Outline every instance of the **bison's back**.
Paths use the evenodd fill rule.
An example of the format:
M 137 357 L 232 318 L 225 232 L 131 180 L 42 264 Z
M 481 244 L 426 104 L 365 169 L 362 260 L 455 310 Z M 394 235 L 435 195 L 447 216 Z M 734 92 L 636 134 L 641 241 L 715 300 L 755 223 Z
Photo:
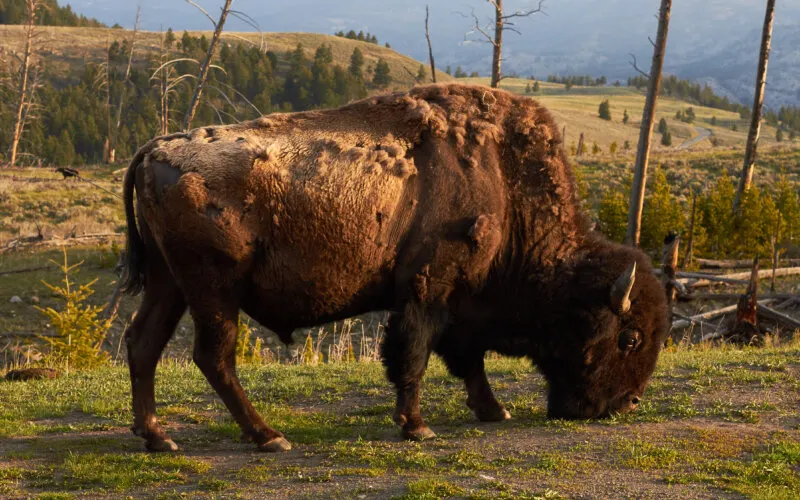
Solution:
M 446 280 L 468 279 L 474 286 L 482 281 L 508 232 L 508 187 L 521 182 L 508 172 L 523 165 L 526 157 L 552 156 L 558 139 L 551 119 L 532 101 L 487 88 L 453 85 L 424 87 L 411 92 L 368 99 L 336 110 L 272 115 L 239 125 L 204 128 L 155 140 L 139 153 L 143 164 L 139 195 L 140 208 L 148 227 L 184 283 L 203 282 L 203 268 L 180 265 L 193 259 L 213 263 L 214 273 L 223 261 L 231 272 L 214 280 L 247 280 L 250 301 L 276 304 L 288 316 L 307 315 L 308 322 L 377 304 L 371 297 L 391 295 L 398 282 L 411 280 L 424 260 L 449 259 Z M 162 190 L 155 164 L 174 169 L 175 182 Z M 553 176 L 536 164 L 536 175 Z

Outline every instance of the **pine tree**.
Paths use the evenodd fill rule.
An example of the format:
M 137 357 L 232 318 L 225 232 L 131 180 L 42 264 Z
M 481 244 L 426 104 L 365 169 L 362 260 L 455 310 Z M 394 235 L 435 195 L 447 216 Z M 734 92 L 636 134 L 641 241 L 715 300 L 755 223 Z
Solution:
M 454 76 L 456 77 L 454 78 L 463 78 L 467 77 L 467 75 L 462 69 L 460 66 L 457 66 Z
M 599 146 L 596 141 L 593 143 L 592 150 L 592 154 L 598 154 L 602 151 L 601 150 Z
M 535 81 L 532 88 L 533 92 L 537 93 L 540 92 L 540 83 L 537 81 Z
M 712 126 L 716 126 L 717 124 L 717 120 L 716 116 L 712 116 L 710 123 Z
M 169 49 L 173 46 L 176 39 L 176 38 L 173 31 L 171 27 L 169 27 L 165 35 L 164 44 L 167 49 Z
M 618 149 L 618 143 L 615 141 L 610 144 L 609 149 L 610 154 L 615 155 Z
M 420 64 L 416 77 L 416 82 L 421 82 L 425 80 L 426 76 L 426 70 L 424 65 Z
M 793 243 L 798 235 L 798 231 L 800 231 L 800 198 L 798 198 L 797 190 L 793 184 L 788 178 L 784 171 L 779 176 L 775 186 L 776 194 L 776 205 L 782 217 L 785 227 L 785 238 L 788 243 Z
M 623 147 L 623 148 L 625 151 L 629 151 L 631 149 L 631 145 L 629 140 L 625 140 Z
M 628 189 L 611 189 L 607 190 L 598 208 L 598 228 L 600 232 L 613 241 L 621 243 L 625 237 L 627 228 L 628 208 L 629 186 Z
M 668 132 L 668 126 L 666 121 L 665 118 L 661 118 L 659 122 L 658 129 L 658 133 L 663 134 L 667 132 Z
M 701 223 L 706 232 L 710 251 L 714 258 L 718 258 L 728 255 L 732 245 L 732 235 L 734 224 L 731 208 L 735 194 L 735 190 L 732 179 L 725 174 L 718 178 L 713 188 L 707 191 L 705 195 L 700 198 L 699 202 L 700 210 L 699 209 Z
M 530 83 L 526 84 L 525 92 L 526 94 L 530 94 L 532 90 L 531 87 Z
M 629 121 L 629 115 L 627 111 L 627 109 L 625 109 L 623 115 L 622 123 L 626 125 Z
M 449 75 L 452 75 L 452 72 L 451 67 L 452 66 L 448 65 L 445 70 L 445 73 Z
M 641 247 L 654 253 L 661 250 L 665 236 L 672 231 L 682 232 L 684 228 L 685 222 L 682 208 L 671 192 L 664 168 L 662 167 L 654 170 L 648 189 L 648 193 L 645 198 L 642 219 L 641 237 L 640 241 Z
M 783 131 L 779 126 L 776 131 L 776 141 L 778 142 L 782 142 L 784 139 L 784 135 Z
M 670 147 L 672 144 L 672 140 L 671 133 L 667 130 L 666 132 L 662 134 L 661 143 L 663 146 Z
M 609 100 L 603 100 L 599 106 L 599 118 L 609 121 L 612 119 L 610 109 L 610 104 Z
M 384 88 L 388 86 L 392 81 L 390 73 L 390 68 L 387 62 L 383 58 L 379 58 L 379 59 L 375 67 L 374 74 L 372 82 L 376 87 L 380 88 Z
M 350 59 L 350 64 L 348 69 L 351 75 L 357 78 L 363 78 L 363 74 L 364 58 L 363 54 L 358 47 L 354 48 L 354 49 Z

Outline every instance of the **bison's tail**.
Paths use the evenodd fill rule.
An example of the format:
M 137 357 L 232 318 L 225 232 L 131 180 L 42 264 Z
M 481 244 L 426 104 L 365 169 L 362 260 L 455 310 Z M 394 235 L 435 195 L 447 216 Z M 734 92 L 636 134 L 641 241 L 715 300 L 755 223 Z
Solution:
M 137 169 L 142 163 L 145 154 L 144 147 L 133 158 L 125 174 L 123 191 L 124 205 L 127 227 L 127 242 L 125 258 L 125 264 L 121 281 L 121 290 L 131 295 L 136 295 L 142 291 L 145 285 L 146 257 L 146 251 L 144 241 L 138 229 L 134 205 L 134 197 L 136 173 Z

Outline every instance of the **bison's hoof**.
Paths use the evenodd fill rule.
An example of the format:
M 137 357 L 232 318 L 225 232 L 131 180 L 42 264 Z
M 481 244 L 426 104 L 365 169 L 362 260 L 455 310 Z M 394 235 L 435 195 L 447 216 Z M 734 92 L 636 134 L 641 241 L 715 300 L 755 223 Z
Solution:
M 265 443 L 258 446 L 258 450 L 264 452 L 283 452 L 291 450 L 291 443 L 283 437 L 277 437 Z
M 490 410 L 475 410 L 475 414 L 478 419 L 483 422 L 498 422 L 507 420 L 511 419 L 511 415 L 504 407 L 500 407 Z
M 403 438 L 408 440 L 413 441 L 419 442 L 432 439 L 436 437 L 436 435 L 429 427 L 425 426 L 420 427 L 412 430 L 403 429 Z
M 148 451 L 155 452 L 172 452 L 180 450 L 176 443 L 172 440 L 168 438 L 155 438 L 147 441 L 146 447 Z

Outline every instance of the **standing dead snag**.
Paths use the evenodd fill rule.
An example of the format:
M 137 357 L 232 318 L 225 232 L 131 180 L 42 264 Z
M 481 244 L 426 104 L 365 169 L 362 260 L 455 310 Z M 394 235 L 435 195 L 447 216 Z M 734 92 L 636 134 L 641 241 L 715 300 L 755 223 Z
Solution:
M 130 80 L 130 76 L 134 57 L 136 40 L 139 28 L 141 13 L 141 6 L 138 5 L 131 39 L 130 50 L 126 70 L 123 82 L 117 110 L 116 123 L 113 133 L 107 139 L 109 144 L 106 159 L 109 164 L 115 163 L 115 157 L 119 136 L 119 132 L 122 120 L 122 113 L 125 102 L 127 87 Z M 108 84 L 110 90 L 110 81 Z
M 486 0 L 494 7 L 495 15 L 493 25 L 482 26 L 478 17 L 473 11 L 471 14 L 473 21 L 472 30 L 466 34 L 468 35 L 477 31 L 485 40 L 484 41 L 492 45 L 493 49 L 491 80 L 490 87 L 497 88 L 502 77 L 501 72 L 503 33 L 507 30 L 520 33 L 516 28 L 512 20 L 517 18 L 528 17 L 534 14 L 542 12 L 544 0 L 539 0 L 538 7 L 526 10 L 518 10 L 511 14 L 505 15 L 503 8 L 503 0 Z
M 692 196 L 691 214 L 688 238 L 686 249 L 682 266 L 682 270 L 686 270 L 691 263 L 693 256 L 693 249 L 696 215 L 696 209 L 697 193 L 693 191 Z
M 668 306 L 671 310 L 677 295 L 677 289 L 680 285 L 676 278 L 676 271 L 678 259 L 680 236 L 675 232 L 671 232 L 665 237 L 664 242 L 662 260 L 662 282 L 666 291 Z
M 732 336 L 742 337 L 745 341 L 749 342 L 760 333 L 758 326 L 757 312 L 758 306 L 757 300 L 759 273 L 758 255 L 753 262 L 750 279 L 747 290 L 744 295 L 740 297 L 737 305 L 736 320 L 734 327 L 730 334 Z
M 631 192 L 627 234 L 626 242 L 633 246 L 638 246 L 640 237 L 642 211 L 644 199 L 647 172 L 657 99 L 660 89 L 671 9 L 672 0 L 661 0 L 657 38 L 654 47 L 654 51 L 649 79 L 648 93 L 643 113 L 632 188 Z
M 185 116 L 183 126 L 184 131 L 189 129 L 197 109 L 206 82 L 216 46 L 222 32 L 225 21 L 230 10 L 232 0 L 226 0 L 222 10 L 218 21 L 214 24 L 215 28 L 205 60 L 201 66 L 196 87 L 189 107 Z M 187 0 L 190 4 L 197 6 L 193 1 Z M 209 19 L 213 19 L 206 13 Z
M 436 83 L 436 74 L 434 58 L 431 40 L 429 32 L 429 9 L 427 4 L 426 9 L 425 28 L 426 36 L 429 52 L 429 58 L 431 70 L 432 80 L 433 83 Z
M 742 198 L 745 192 L 749 190 L 752 180 L 757 147 L 759 139 L 764 98 L 764 94 L 774 18 L 775 0 L 768 0 L 763 28 L 759 62 L 750 127 L 746 147 L 743 169 L 739 181 L 733 208 L 734 213 L 738 213 Z
M 41 7 L 41 0 L 26 0 L 25 4 L 27 13 L 25 28 L 25 42 L 18 75 L 14 124 L 12 131 L 9 159 L 10 167 L 15 165 L 19 150 L 19 144 L 27 121 L 33 108 L 35 93 L 38 86 L 38 70 L 35 66 L 35 55 L 34 40 L 37 36 L 36 29 L 37 10 Z

